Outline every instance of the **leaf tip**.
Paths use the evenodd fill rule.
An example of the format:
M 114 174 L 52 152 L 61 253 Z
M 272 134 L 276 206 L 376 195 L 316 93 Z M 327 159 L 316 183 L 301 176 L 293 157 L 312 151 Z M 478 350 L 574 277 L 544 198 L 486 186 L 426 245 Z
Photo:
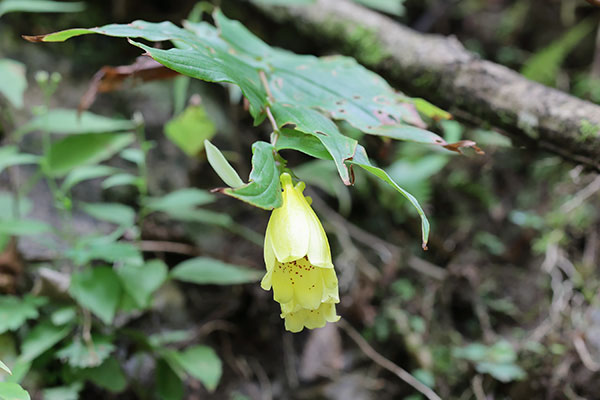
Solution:
M 443 145 L 441 146 L 448 150 L 456 152 L 460 154 L 463 154 L 461 149 L 464 148 L 471 148 L 479 155 L 484 155 L 485 153 L 482 149 L 478 147 L 474 141 L 470 140 L 462 140 L 457 142 Z
M 44 42 L 44 38 L 48 35 L 21 35 L 22 38 L 30 42 L 36 43 L 40 42 Z

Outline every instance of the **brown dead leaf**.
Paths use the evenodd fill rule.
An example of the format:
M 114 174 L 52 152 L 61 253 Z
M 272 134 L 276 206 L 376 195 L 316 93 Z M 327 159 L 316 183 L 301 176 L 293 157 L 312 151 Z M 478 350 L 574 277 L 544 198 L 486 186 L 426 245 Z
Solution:
M 106 93 L 122 89 L 129 80 L 133 85 L 139 82 L 147 82 L 157 80 L 169 79 L 178 75 L 178 73 L 164 66 L 148 56 L 139 56 L 134 64 L 114 67 L 110 66 L 103 66 L 94 76 L 87 91 L 82 97 L 78 108 L 79 112 L 86 110 L 92 105 L 96 98 L 98 93 Z
M 486 153 L 478 147 L 474 141 L 470 140 L 462 140 L 457 142 L 444 145 L 443 147 L 451 151 L 458 152 L 456 153 L 463 154 L 461 150 L 463 148 L 473 148 L 476 153 L 480 155 L 482 155 Z
M 7 293 L 15 293 L 16 289 L 16 283 L 23 270 L 23 261 L 18 251 L 16 239 L 12 238 L 10 240 L 4 249 L 0 254 L 0 292 Z

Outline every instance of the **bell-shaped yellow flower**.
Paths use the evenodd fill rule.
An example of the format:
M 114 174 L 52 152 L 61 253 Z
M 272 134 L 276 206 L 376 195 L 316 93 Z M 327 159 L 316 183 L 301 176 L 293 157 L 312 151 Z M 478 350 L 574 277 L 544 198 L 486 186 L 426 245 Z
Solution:
M 310 206 L 310 199 L 303 195 L 305 184 L 301 182 L 294 186 L 290 174 L 284 173 L 280 178 L 283 189 L 283 203 L 281 207 L 274 210 L 268 224 L 265 238 L 264 255 L 267 272 L 261 282 L 262 288 L 266 290 L 273 288 L 274 298 L 281 305 L 281 317 L 285 319 L 285 328 L 292 332 L 299 332 L 305 327 L 311 329 L 324 326 L 328 322 L 339 321 L 335 308 L 335 303 L 339 303 L 338 283 L 331 257 L 330 248 L 326 235 L 318 218 Z

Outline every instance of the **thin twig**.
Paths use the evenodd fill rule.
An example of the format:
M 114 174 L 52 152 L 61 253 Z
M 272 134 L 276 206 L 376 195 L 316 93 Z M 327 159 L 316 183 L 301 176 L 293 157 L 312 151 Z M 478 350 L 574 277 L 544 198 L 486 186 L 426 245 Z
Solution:
M 589 351 L 582 337 L 578 334 L 576 334 L 573 339 L 573 343 L 578 355 L 585 367 L 589 369 L 590 371 L 595 372 L 600 371 L 600 363 L 594 360 Z
M 482 376 L 480 375 L 475 375 L 472 380 L 471 383 L 474 395 L 475 395 L 476 400 L 485 400 L 488 398 L 487 397 L 483 388 Z
M 198 255 L 199 251 L 195 246 L 190 245 L 181 243 L 165 241 L 155 241 L 143 240 L 145 241 L 140 241 L 138 245 L 141 250 L 145 252 L 164 252 L 180 254 L 189 255 L 191 256 Z
M 299 385 L 299 380 L 296 368 L 296 356 L 294 348 L 293 339 L 293 335 L 286 333 L 282 336 L 283 344 L 284 366 L 288 384 L 291 389 L 296 389 Z
M 343 319 L 338 322 L 339 325 L 358 346 L 362 350 L 364 354 L 381 367 L 393 373 L 406 383 L 422 394 L 430 400 L 441 400 L 441 398 L 431 389 L 425 385 L 401 367 L 391 361 L 380 354 L 368 344 L 368 342 L 348 323 Z
M 398 258 L 402 251 L 399 247 L 380 238 L 366 231 L 351 223 L 332 209 L 313 191 L 307 190 L 313 200 L 314 207 L 320 212 L 324 214 L 333 223 L 343 225 L 351 236 L 356 240 L 376 251 L 382 262 L 387 264 Z M 447 271 L 427 261 L 415 256 L 410 256 L 407 263 L 410 268 L 425 275 L 437 280 L 444 280 L 447 275 Z
M 91 334 L 92 320 L 90 311 L 84 308 L 82 309 L 83 317 L 82 336 L 83 338 L 91 358 L 91 363 L 94 365 L 98 365 L 100 361 L 95 349 Z
M 261 390 L 261 400 L 273 400 L 273 394 L 272 385 L 270 381 L 266 372 L 259 362 L 255 359 L 251 359 L 250 362 L 253 371 L 259 382 Z
M 560 207 L 560 211 L 564 213 L 568 213 L 572 211 L 576 208 L 583 204 L 584 201 L 594 194 L 600 190 L 600 174 L 589 184 L 584 188 L 575 194 L 575 196 L 565 203 Z

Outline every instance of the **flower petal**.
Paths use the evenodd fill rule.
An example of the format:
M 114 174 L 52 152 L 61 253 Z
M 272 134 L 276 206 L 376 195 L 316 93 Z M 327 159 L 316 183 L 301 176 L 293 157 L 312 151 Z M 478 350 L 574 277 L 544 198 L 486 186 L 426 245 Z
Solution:
M 309 239 L 309 228 L 304 197 L 294 187 L 289 174 L 281 174 L 281 180 L 283 191 L 283 205 L 273 211 L 267 227 L 267 234 L 270 235 L 274 253 L 278 261 L 283 262 L 293 261 L 303 257 L 307 254 Z
M 297 260 L 295 265 L 296 267 L 292 272 L 292 278 L 294 282 L 294 297 L 298 304 L 304 308 L 314 310 L 320 307 L 323 294 L 323 281 L 322 268 L 311 266 L 307 259 Z
M 326 234 L 318 218 L 308 203 L 305 203 L 307 214 L 307 221 L 309 228 L 309 241 L 307 255 L 311 264 L 322 268 L 333 268 L 330 249 Z
M 267 291 L 271 289 L 272 285 L 272 275 L 273 271 L 272 269 L 267 271 L 261 281 L 261 288 Z
M 304 326 L 304 315 L 297 313 L 292 313 L 284 315 L 283 313 L 280 317 L 285 318 L 285 329 L 293 333 L 297 333 L 303 330 Z
M 294 299 L 294 290 L 288 269 L 286 265 L 282 265 L 281 263 L 277 263 L 272 273 L 272 283 L 274 295 L 274 300 L 280 303 L 287 303 Z
M 272 239 L 268 229 L 267 230 L 265 235 L 264 250 L 264 258 L 265 264 L 267 271 L 271 271 L 274 267 L 276 263 L 276 257 L 273 248 Z
M 322 304 L 317 310 L 310 310 L 302 309 L 294 312 L 288 313 L 283 312 L 284 308 L 282 305 L 282 312 L 281 317 L 285 319 L 285 326 L 286 330 L 296 333 L 301 331 L 305 327 L 309 329 L 324 327 L 327 322 L 334 322 L 338 321 L 340 317 L 336 315 L 335 304 Z

